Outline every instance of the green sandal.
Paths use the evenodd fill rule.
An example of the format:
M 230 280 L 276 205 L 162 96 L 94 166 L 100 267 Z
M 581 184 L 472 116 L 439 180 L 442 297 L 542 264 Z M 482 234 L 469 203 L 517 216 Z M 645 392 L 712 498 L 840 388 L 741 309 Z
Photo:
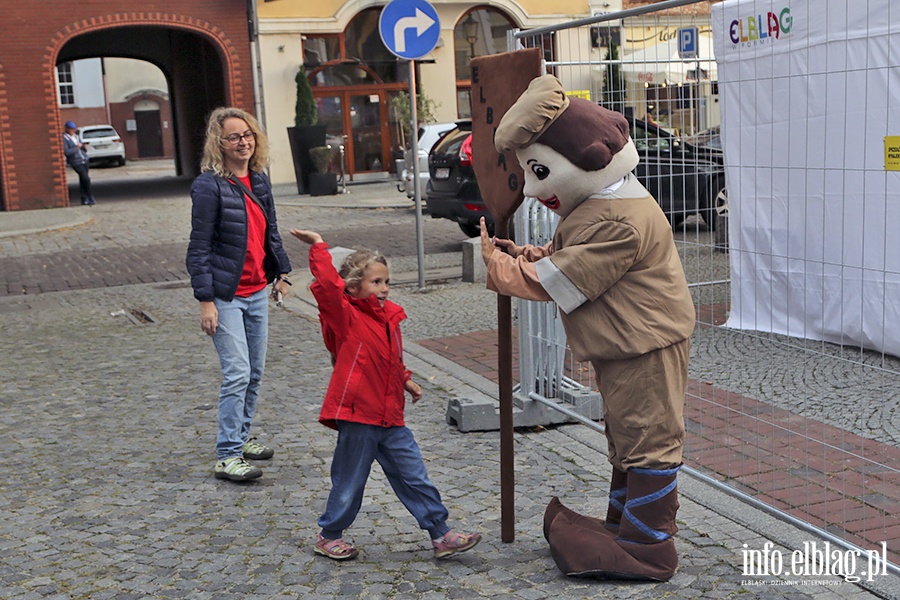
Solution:
M 314 548 L 315 553 L 338 561 L 354 559 L 359 553 L 358 549 L 347 543 L 341 538 L 334 540 L 323 538 L 320 533 Z

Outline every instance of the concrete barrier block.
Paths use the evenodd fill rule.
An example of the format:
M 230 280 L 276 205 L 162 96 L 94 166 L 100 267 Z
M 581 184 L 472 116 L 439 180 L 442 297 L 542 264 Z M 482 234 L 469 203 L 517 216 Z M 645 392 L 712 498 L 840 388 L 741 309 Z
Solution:
M 594 421 L 599 421 L 603 415 L 602 395 L 598 392 L 593 391 L 587 388 L 561 388 L 559 391 L 559 396 L 561 400 L 571 405 L 569 408 L 583 416 Z
M 339 247 L 328 248 L 332 257 L 332 261 L 335 268 L 339 271 L 341 266 L 346 258 L 356 250 L 337 246 Z
M 462 278 L 464 282 L 475 283 L 482 283 L 486 281 L 486 268 L 481 253 L 481 241 L 480 237 L 465 240 L 462 245 Z
M 446 413 L 446 422 L 462 432 L 477 431 L 495 431 L 500 429 L 500 405 L 497 399 L 487 396 L 455 397 L 449 400 Z M 549 406 L 518 394 L 513 394 L 513 427 L 534 427 L 576 422 L 573 418 Z M 566 401 L 561 399 L 557 401 L 561 407 L 573 409 Z
M 448 402 L 446 417 L 447 423 L 456 427 L 460 432 L 479 431 L 492 431 L 499 430 L 499 402 L 485 396 L 478 398 L 469 397 L 465 398 L 459 397 L 451 398 Z

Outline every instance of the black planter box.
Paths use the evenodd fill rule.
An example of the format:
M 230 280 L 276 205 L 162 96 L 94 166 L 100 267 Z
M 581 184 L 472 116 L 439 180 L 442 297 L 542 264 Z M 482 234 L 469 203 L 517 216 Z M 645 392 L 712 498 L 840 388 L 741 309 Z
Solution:
M 313 196 L 334 195 L 338 193 L 337 178 L 337 174 L 333 172 L 323 173 L 314 172 L 309 174 L 309 194 Z
M 314 167 L 310 155 L 309 150 L 314 147 L 326 145 L 326 129 L 325 124 L 308 126 L 287 128 L 293 163 L 299 194 L 309 194 L 309 176 L 314 173 Z

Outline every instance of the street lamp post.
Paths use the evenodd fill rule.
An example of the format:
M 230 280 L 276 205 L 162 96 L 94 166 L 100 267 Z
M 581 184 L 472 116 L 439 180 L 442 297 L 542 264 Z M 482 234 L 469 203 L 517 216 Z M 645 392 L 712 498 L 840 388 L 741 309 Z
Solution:
M 463 30 L 467 41 L 469 45 L 469 51 L 470 59 L 475 57 L 475 44 L 478 39 L 478 23 L 473 16 L 473 13 L 470 12 L 463 24 Z

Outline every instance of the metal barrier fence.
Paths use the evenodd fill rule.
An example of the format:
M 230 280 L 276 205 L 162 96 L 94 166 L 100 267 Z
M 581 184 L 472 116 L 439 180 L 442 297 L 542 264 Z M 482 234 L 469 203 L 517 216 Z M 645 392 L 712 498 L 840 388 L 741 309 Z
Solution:
M 757 330 L 731 328 L 724 325 L 731 314 L 733 265 L 749 265 L 759 258 L 729 247 L 727 195 L 720 147 L 716 148 L 720 120 L 717 73 L 710 35 L 709 2 L 672 0 L 656 5 L 511 35 L 511 48 L 543 47 L 546 69 L 559 77 L 567 91 L 626 113 L 632 119 L 634 139 L 649 169 L 636 174 L 661 203 L 670 218 L 698 315 L 693 338 L 685 418 L 688 433 L 685 452 L 685 468 L 740 497 L 820 536 L 852 549 L 884 551 L 895 574 L 900 557 L 900 415 L 900 359 L 887 353 L 871 350 L 856 342 L 831 343 Z M 569 401 L 568 414 L 600 430 L 584 392 L 595 388 L 591 366 L 573 361 L 554 304 L 518 302 L 520 374 L 519 394 L 557 408 L 560 398 Z M 558 219 L 538 203 L 527 200 L 514 219 L 517 243 L 543 244 L 549 241 Z M 689 58 L 679 59 L 679 35 L 699 36 Z M 741 158 L 729 155 L 724 161 L 733 164 Z M 769 294 L 782 293 L 773 281 Z M 885 268 L 885 279 L 898 276 Z M 842 244 L 854 233 L 843 233 Z

